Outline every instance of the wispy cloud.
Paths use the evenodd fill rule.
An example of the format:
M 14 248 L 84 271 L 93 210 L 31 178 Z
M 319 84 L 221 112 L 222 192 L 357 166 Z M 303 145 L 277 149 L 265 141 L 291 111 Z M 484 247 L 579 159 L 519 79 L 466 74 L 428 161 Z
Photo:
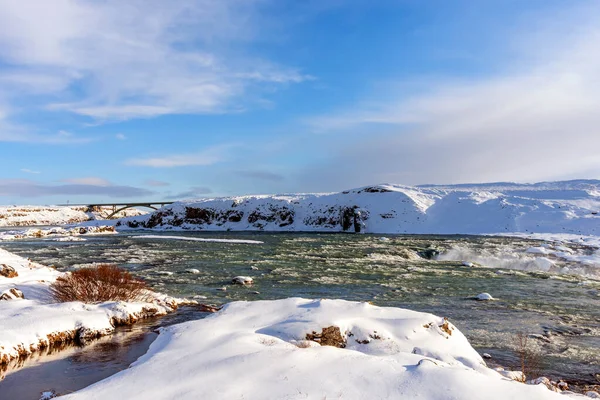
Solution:
M 61 182 L 80 185 L 101 186 L 111 186 L 111 183 L 107 180 L 102 178 L 96 177 L 85 177 L 83 178 L 70 178 L 61 180 Z
M 163 187 L 170 186 L 170 183 L 168 182 L 157 180 L 151 179 L 144 181 L 144 184 L 149 186 L 156 187 Z
M 125 161 L 125 165 L 134 166 L 141 166 L 159 168 L 166 168 L 192 166 L 204 166 L 211 165 L 228 160 L 230 151 L 236 145 L 221 145 L 208 148 L 198 152 L 181 154 L 174 154 L 163 156 L 143 158 L 135 158 Z
M 114 185 L 101 186 L 97 185 L 81 184 L 73 184 L 51 185 L 43 184 L 28 180 L 0 179 L 0 196 L 15 196 L 18 198 L 30 198 L 46 196 L 103 196 L 121 198 L 130 198 L 154 195 L 155 192 L 140 188 L 130 186 Z
M 27 143 L 58 145 L 79 145 L 93 142 L 97 138 L 89 137 L 82 137 L 63 131 L 53 134 L 46 134 L 36 133 L 29 129 L 23 126 L 17 126 L 7 123 L 3 124 L 0 119 L 0 142 Z
M 195 186 L 197 187 L 192 187 L 187 191 L 173 195 L 172 198 L 179 200 L 180 199 L 185 199 L 202 197 L 213 192 L 212 191 L 211 189 L 207 187 L 199 187 Z
M 12 65 L 11 69 L 0 69 L 0 88 L 12 98 L 36 97 L 37 103 L 51 110 L 63 110 L 102 120 L 120 120 L 178 113 L 212 113 L 238 109 L 244 94 L 250 88 L 257 93 L 258 83 L 268 83 L 271 91 L 274 86 L 300 82 L 313 78 L 293 68 L 281 66 L 267 60 L 241 55 L 248 53 L 235 50 L 259 36 L 260 26 L 259 8 L 263 0 L 185 0 L 173 2 L 136 0 L 125 2 L 114 0 L 95 2 L 79 0 L 59 0 L 51 3 L 41 0 L 23 2 L 0 0 L 0 59 Z M 50 93 L 56 100 L 50 103 L 43 98 Z
M 597 48 L 600 32 L 596 22 L 600 15 L 600 8 L 597 4 L 581 12 L 560 16 L 561 26 L 537 27 L 537 35 L 532 37 L 523 32 L 515 32 L 514 40 L 520 43 L 522 52 L 519 58 L 507 61 L 502 73 L 470 80 L 448 78 L 444 81 L 437 80 L 423 88 L 422 94 L 408 96 L 388 91 L 378 92 L 364 103 L 339 112 L 310 118 L 309 124 L 315 131 L 344 134 L 344 139 L 319 137 L 313 141 L 326 142 L 334 155 L 329 165 L 321 165 L 307 172 L 306 180 L 321 176 L 321 181 L 365 183 L 388 181 L 411 183 L 510 180 L 530 181 L 571 177 L 592 172 L 600 173 L 600 158 L 596 155 L 600 144 L 600 114 L 596 106 L 600 103 L 600 58 Z M 377 98 L 389 99 L 382 103 Z
M 21 171 L 26 173 L 33 174 L 39 174 L 42 172 L 38 171 L 25 168 L 22 168 Z
M 119 140 L 125 140 L 128 138 L 123 134 L 120 133 L 115 135 L 115 138 Z
M 244 171 L 236 171 L 236 174 L 243 177 L 253 179 L 263 180 L 277 182 L 282 181 L 285 179 L 283 175 L 274 172 L 262 170 L 248 170 Z

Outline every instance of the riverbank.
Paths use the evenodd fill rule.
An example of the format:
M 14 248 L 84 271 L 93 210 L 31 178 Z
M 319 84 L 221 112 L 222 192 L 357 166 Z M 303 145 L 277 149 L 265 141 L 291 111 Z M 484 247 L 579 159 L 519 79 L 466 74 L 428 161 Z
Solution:
M 190 300 L 180 299 L 148 291 L 149 300 L 142 302 L 106 302 L 98 304 L 87 304 L 80 302 L 57 303 L 52 298 L 49 287 L 62 273 L 52 268 L 31 261 L 0 249 L 0 319 L 2 326 L 0 333 L 0 364 L 6 364 L 14 359 L 27 356 L 41 349 L 64 342 L 75 341 L 81 342 L 112 333 L 116 326 L 132 324 L 141 319 L 167 314 L 183 304 L 189 304 Z

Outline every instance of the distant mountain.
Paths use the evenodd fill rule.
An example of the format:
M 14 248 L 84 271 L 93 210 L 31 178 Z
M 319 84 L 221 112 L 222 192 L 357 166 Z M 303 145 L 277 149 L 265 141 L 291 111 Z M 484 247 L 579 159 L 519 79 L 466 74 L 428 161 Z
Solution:
M 560 182 L 545 182 L 533 184 L 500 183 L 457 185 L 430 185 L 415 187 L 387 184 L 363 187 L 336 193 L 245 196 L 204 199 L 178 202 L 147 215 L 122 219 L 116 224 L 121 227 L 163 229 L 226 231 L 300 231 L 435 234 L 472 234 L 514 232 L 541 233 L 566 233 L 590 235 L 600 235 L 600 180 L 575 180 Z

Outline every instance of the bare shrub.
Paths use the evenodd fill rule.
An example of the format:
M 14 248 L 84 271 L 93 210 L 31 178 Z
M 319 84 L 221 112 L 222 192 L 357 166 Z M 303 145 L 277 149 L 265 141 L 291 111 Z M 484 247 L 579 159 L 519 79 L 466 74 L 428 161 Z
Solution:
M 519 364 L 518 369 L 523 373 L 523 382 L 528 379 L 532 379 L 540 375 L 541 365 L 541 360 L 542 358 L 539 350 L 535 343 L 532 343 L 527 335 L 522 332 L 518 332 L 514 337 L 516 349 L 515 350 L 519 360 Z
M 142 301 L 148 299 L 146 282 L 134 277 L 128 272 L 115 265 L 109 264 L 100 264 L 94 267 L 83 268 L 64 275 L 58 278 L 50 287 L 52 296 L 59 302 L 79 301 L 90 303 L 109 301 Z

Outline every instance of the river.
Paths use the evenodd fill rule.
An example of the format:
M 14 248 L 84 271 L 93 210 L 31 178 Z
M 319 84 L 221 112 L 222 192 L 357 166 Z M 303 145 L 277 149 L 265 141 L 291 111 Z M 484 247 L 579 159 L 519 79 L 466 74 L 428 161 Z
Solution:
M 518 367 L 517 336 L 521 333 L 530 336 L 528 347 L 539 356 L 541 374 L 579 384 L 600 384 L 600 281 L 596 277 L 567 273 L 591 266 L 571 262 L 551 271 L 535 268 L 538 255 L 526 253 L 529 248 L 539 246 L 542 242 L 513 238 L 461 236 L 418 236 L 280 233 L 209 233 L 203 232 L 167 233 L 127 232 L 108 236 L 85 236 L 86 242 L 62 242 L 49 238 L 1 242 L 1 246 L 9 251 L 61 270 L 67 270 L 97 263 L 114 263 L 145 279 L 155 290 L 177 296 L 194 298 L 204 303 L 221 304 L 236 300 L 258 300 L 290 297 L 333 298 L 371 302 L 380 306 L 403 307 L 447 317 L 465 334 L 476 349 L 491 356 L 487 363 L 509 367 Z M 453 253 L 457 249 L 472 255 L 493 255 L 492 267 L 476 267 L 464 265 L 458 260 L 439 260 L 436 255 Z M 250 286 L 232 285 L 231 279 L 239 275 L 252 277 L 255 282 Z M 573 253 L 586 254 L 594 251 L 581 245 L 567 245 Z M 473 297 L 483 292 L 491 294 L 496 301 L 476 301 Z M 200 317 L 196 312 L 185 318 Z M 224 239 L 220 242 L 198 240 Z

